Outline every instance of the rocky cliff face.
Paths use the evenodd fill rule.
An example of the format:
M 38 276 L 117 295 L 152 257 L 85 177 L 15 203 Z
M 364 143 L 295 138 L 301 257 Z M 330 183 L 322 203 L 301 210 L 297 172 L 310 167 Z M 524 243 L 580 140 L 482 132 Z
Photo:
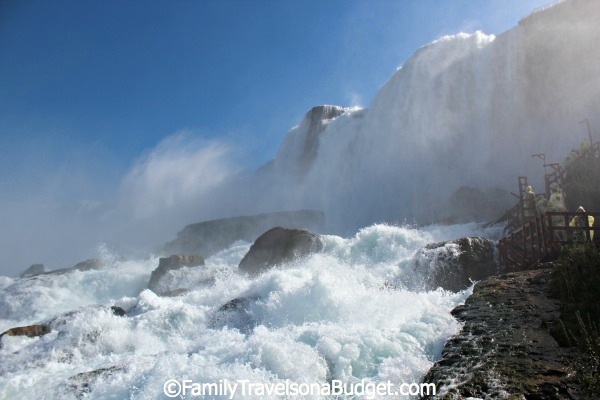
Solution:
M 289 131 L 282 144 L 274 161 L 274 168 L 281 173 L 294 177 L 296 180 L 301 181 L 311 167 L 316 156 L 319 147 L 320 135 L 331 121 L 347 112 L 350 109 L 332 105 L 322 105 L 314 107 L 307 112 L 300 124 Z

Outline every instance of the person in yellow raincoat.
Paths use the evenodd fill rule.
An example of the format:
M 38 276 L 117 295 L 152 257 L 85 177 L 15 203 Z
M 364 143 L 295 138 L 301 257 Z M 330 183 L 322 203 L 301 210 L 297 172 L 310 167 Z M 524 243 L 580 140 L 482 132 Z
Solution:
M 563 212 L 567 211 L 565 204 L 565 196 L 561 188 L 557 183 L 553 183 L 551 187 L 551 194 L 549 199 L 546 205 L 546 211 L 557 212 Z M 562 216 L 552 216 L 552 222 L 553 226 L 564 227 L 566 224 L 565 218 Z M 565 229 L 557 230 L 555 232 L 556 239 L 561 240 L 566 240 Z
M 585 228 L 586 226 L 585 215 L 578 215 L 573 218 L 569 224 L 570 227 L 576 227 Z M 585 240 L 585 234 L 584 229 L 580 229 L 575 231 L 573 236 L 574 240 Z M 587 227 L 593 227 L 594 221 L 594 217 L 588 214 L 587 221 Z M 589 230 L 590 240 L 593 240 L 594 236 L 594 230 L 591 229 Z M 577 210 L 577 212 L 584 213 L 587 211 L 581 206 Z
M 530 219 L 536 216 L 537 212 L 536 203 L 536 198 L 535 194 L 532 189 L 532 186 L 527 186 L 526 191 L 523 197 L 523 215 L 526 223 Z

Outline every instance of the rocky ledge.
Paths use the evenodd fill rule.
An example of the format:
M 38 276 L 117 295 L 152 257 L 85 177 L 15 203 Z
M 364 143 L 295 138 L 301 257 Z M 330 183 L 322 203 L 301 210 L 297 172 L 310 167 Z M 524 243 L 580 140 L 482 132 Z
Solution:
M 275 227 L 283 227 L 293 229 L 305 229 L 315 232 L 321 232 L 325 225 L 325 214 L 319 211 L 309 210 L 298 210 L 296 211 L 275 212 L 248 216 L 244 216 L 220 219 L 202 222 L 189 225 L 179 232 L 176 239 L 167 243 L 164 248 L 166 253 L 177 254 L 199 255 L 206 258 L 230 246 L 238 240 L 253 242 L 266 231 Z
M 560 314 L 560 301 L 551 297 L 551 271 L 547 268 L 536 270 L 512 273 L 490 278 L 477 284 L 465 304 L 454 309 L 452 314 L 465 324 L 462 331 L 447 342 L 441 360 L 437 362 L 423 380 L 438 386 L 438 395 L 426 398 L 447 399 L 479 398 L 484 399 L 500 398 L 511 399 L 567 399 L 576 398 L 573 394 L 574 390 L 569 384 L 568 370 L 564 362 L 568 350 L 560 347 L 550 333 L 550 329 L 557 324 Z

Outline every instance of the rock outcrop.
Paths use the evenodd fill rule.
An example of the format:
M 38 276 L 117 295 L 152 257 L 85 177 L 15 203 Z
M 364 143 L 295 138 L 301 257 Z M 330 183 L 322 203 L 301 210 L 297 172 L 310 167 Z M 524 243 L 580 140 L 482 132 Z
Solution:
M 253 329 L 256 324 L 250 309 L 252 304 L 260 298 L 256 296 L 252 296 L 250 297 L 242 297 L 233 299 L 218 308 L 212 315 L 209 325 L 213 328 L 220 329 L 225 326 L 236 329 L 243 333 L 248 333 Z
M 160 279 L 170 271 L 177 270 L 184 267 L 193 267 L 202 266 L 205 264 L 204 260 L 201 256 L 193 255 L 170 255 L 172 256 L 160 258 L 158 267 L 152 272 L 148 287 L 151 290 L 156 291 Z
M 170 290 L 158 293 L 159 296 L 164 297 L 176 297 L 183 296 L 189 293 L 191 289 L 183 288 L 177 288 L 179 289 Z
M 496 259 L 495 243 L 490 240 L 477 237 L 467 237 L 451 241 L 431 244 L 427 245 L 418 251 L 414 258 L 415 278 L 422 281 L 416 284 L 420 284 L 426 289 L 434 289 L 439 287 L 456 292 L 467 288 L 475 281 L 481 280 L 497 274 L 501 271 Z
M 64 391 L 66 395 L 74 395 L 79 399 L 88 397 L 97 382 L 101 380 L 109 380 L 113 374 L 124 371 L 126 368 L 119 366 L 110 366 L 112 367 L 100 368 L 92 371 L 80 373 L 71 377 L 67 381 L 67 385 Z
M 239 270 L 247 273 L 251 275 L 256 275 L 278 264 L 291 261 L 296 258 L 303 257 L 322 250 L 324 245 L 320 237 L 305 230 L 291 229 L 276 227 L 266 232 L 256 240 L 239 264 Z
M 39 275 L 43 274 L 46 272 L 44 264 L 33 264 L 20 275 L 21 278 L 33 277 Z
M 51 328 L 47 325 L 40 324 L 38 325 L 34 325 L 19 327 L 12 328 L 0 334 L 0 348 L 2 348 L 2 338 L 5 336 L 19 336 L 36 337 L 45 335 L 51 332 Z
M 325 221 L 324 213 L 312 210 L 299 210 L 297 211 L 277 212 L 254 215 L 220 219 L 202 222 L 189 225 L 177 234 L 177 238 L 165 245 L 165 251 L 171 254 L 190 254 L 208 257 L 228 247 L 238 240 L 253 242 L 263 233 L 271 228 L 279 226 L 287 228 L 306 229 L 315 232 L 320 232 L 324 229 Z
M 567 389 L 568 370 L 563 363 L 565 349 L 561 349 L 549 331 L 558 322 L 560 311 L 560 301 L 551 297 L 551 273 L 548 268 L 530 271 L 518 272 L 490 278 L 477 284 L 465 304 L 454 309 L 452 314 L 465 324 L 461 332 L 447 342 L 441 358 L 427 374 L 423 381 L 437 384 L 438 394 L 434 399 L 496 398 L 554 400 L 572 398 Z
M 121 317 L 126 316 L 126 311 L 122 307 L 116 306 L 111 306 L 110 308 L 113 314 Z
M 96 258 L 92 258 L 94 259 L 88 259 L 82 262 L 80 262 L 75 265 L 70 269 L 74 270 L 81 271 L 86 271 L 102 269 L 107 263 L 105 260 Z
M 93 258 L 77 263 L 73 267 L 67 268 L 62 268 L 46 272 L 38 275 L 59 275 L 76 271 L 85 271 L 98 270 L 104 268 L 107 264 L 106 260 L 97 258 Z
M 86 271 L 102 269 L 107 264 L 106 260 L 95 258 L 80 262 L 69 268 L 64 268 L 56 269 L 51 271 L 47 271 L 44 264 L 33 264 L 20 275 L 20 278 L 28 278 L 43 275 L 58 275 L 67 273 L 75 271 Z
M 274 168 L 280 172 L 292 177 L 299 181 L 303 180 L 302 179 L 311 168 L 314 161 L 317 156 L 320 142 L 320 136 L 330 122 L 336 118 L 346 113 L 350 109 L 333 105 L 320 105 L 312 108 L 306 113 L 300 124 L 290 130 L 282 143 L 274 161 Z

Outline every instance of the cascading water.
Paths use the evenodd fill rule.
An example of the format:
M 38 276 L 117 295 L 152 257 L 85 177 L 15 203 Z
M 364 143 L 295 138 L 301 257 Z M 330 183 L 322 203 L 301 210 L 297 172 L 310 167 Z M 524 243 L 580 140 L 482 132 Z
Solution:
M 287 205 L 291 208 L 310 208 L 324 211 L 329 222 L 341 231 L 358 229 L 378 221 L 389 221 L 429 223 L 443 218 L 450 196 L 462 186 L 510 190 L 516 183 L 516 176 L 541 176 L 541 165 L 530 154 L 545 153 L 547 162 L 562 162 L 562 157 L 588 137 L 578 121 L 589 118 L 593 126 L 600 126 L 597 116 L 600 105 L 600 58 L 598 54 L 600 3 L 592 0 L 570 0 L 523 19 L 515 28 L 496 36 L 478 32 L 444 37 L 420 49 L 398 69 L 377 94 L 368 109 L 345 109 L 341 115 L 327 120 L 318 136 L 318 146 L 311 147 L 310 165 L 306 166 L 307 157 L 300 157 L 307 145 L 315 141 L 315 133 L 309 129 L 311 113 L 285 139 L 273 165 L 274 169 L 269 186 L 273 189 L 264 201 Z M 513 200 L 506 192 L 508 204 L 501 206 L 500 211 L 508 208 Z M 299 173 L 304 175 L 300 183 L 295 179 Z

